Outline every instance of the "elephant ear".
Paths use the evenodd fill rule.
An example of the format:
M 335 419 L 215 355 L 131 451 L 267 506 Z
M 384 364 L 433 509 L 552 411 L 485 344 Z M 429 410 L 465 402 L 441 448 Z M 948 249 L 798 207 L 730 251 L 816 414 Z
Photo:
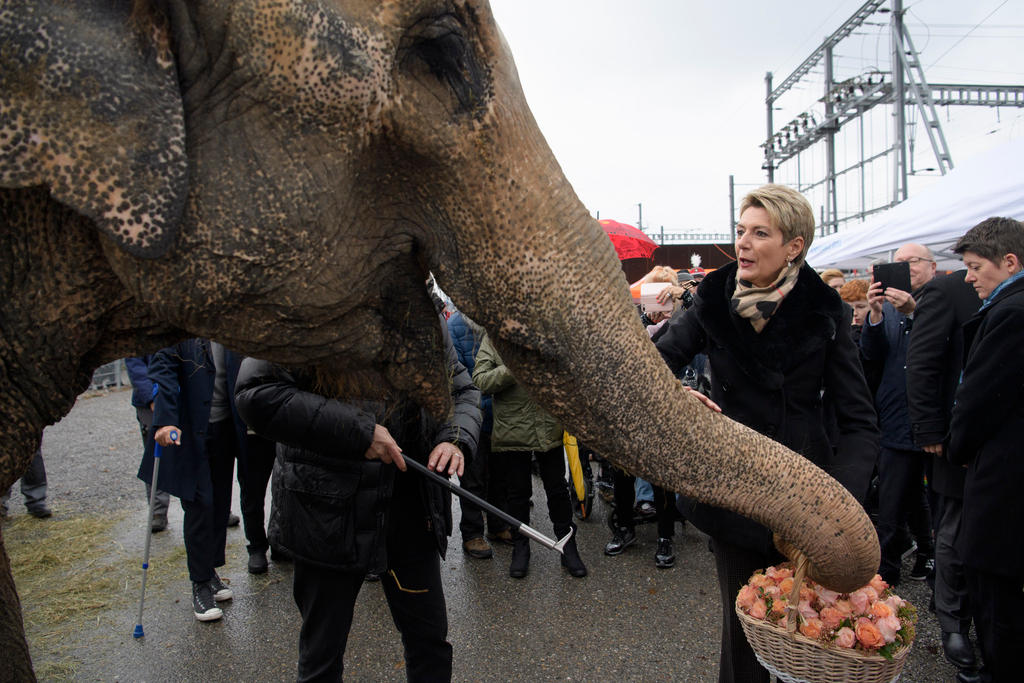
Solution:
M 184 206 L 187 189 L 187 170 L 183 108 L 173 58 L 156 24 L 139 30 L 126 0 L 7 0 L 0 8 L 0 186 L 10 188 L 47 185 L 53 198 L 92 219 L 101 230 L 132 255 L 160 257 L 172 243 Z

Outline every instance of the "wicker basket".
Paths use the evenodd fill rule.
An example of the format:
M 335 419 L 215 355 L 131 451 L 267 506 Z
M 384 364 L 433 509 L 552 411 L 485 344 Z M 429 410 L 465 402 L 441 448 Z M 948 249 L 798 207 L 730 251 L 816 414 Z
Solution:
M 760 663 L 780 681 L 787 683 L 889 683 L 899 678 L 910 646 L 899 649 L 891 659 L 857 650 L 834 647 L 826 647 L 796 631 L 796 610 L 790 610 L 786 627 L 750 617 L 736 604 L 735 609 L 747 639 Z M 798 599 L 800 587 L 806 572 L 806 561 L 801 557 L 794 578 L 794 597 Z

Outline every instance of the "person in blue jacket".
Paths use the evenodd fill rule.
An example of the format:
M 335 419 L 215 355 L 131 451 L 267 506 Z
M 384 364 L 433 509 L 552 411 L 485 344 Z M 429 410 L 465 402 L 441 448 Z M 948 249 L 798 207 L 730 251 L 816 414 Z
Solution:
M 148 375 L 148 367 L 151 356 L 147 355 L 139 357 L 129 357 L 124 360 L 132 386 L 131 405 L 135 408 L 145 454 L 146 445 L 152 425 L 153 413 L 153 384 Z M 168 493 L 157 488 L 151 512 L 150 524 L 152 532 L 160 532 L 165 530 L 168 524 L 167 515 L 170 497 Z M 146 484 L 146 500 L 149 501 L 151 496 L 151 486 Z

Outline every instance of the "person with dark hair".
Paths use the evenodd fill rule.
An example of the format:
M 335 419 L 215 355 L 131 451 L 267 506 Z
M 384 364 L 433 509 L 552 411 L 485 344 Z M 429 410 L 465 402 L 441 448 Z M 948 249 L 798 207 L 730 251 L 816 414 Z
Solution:
M 748 194 L 743 200 L 734 239 L 738 260 L 708 274 L 698 288 L 693 308 L 670 319 L 655 343 L 671 370 L 676 373 L 702 351 L 707 353 L 712 376 L 711 397 L 725 415 L 789 447 L 826 470 L 860 500 L 865 497 L 877 451 L 878 435 L 874 411 L 850 332 L 850 318 L 838 296 L 804 260 L 814 234 L 815 219 L 811 206 L 801 194 L 785 186 L 770 184 Z M 711 537 L 719 584 L 722 625 L 719 682 L 769 681 L 769 672 L 758 663 L 734 611 L 735 596 L 754 571 L 784 560 L 773 544 L 772 531 L 746 517 L 680 496 L 678 505 L 688 520 Z M 835 407 L 838 441 L 829 440 L 822 402 L 823 389 Z
M 966 466 L 961 517 L 953 545 L 964 564 L 968 591 L 983 661 L 982 680 L 999 683 L 1020 680 L 1020 656 L 1024 646 L 1024 540 L 1021 523 L 1024 518 L 1024 461 L 1020 445 L 1024 427 L 1024 274 L 1024 224 L 1011 218 L 989 218 L 968 231 L 953 248 L 966 265 L 965 281 L 973 286 L 982 305 L 963 327 L 965 358 L 961 381 L 956 391 L 950 421 L 948 456 L 953 465 Z
M 408 680 L 450 681 L 453 649 L 447 640 L 448 622 L 439 566 L 451 531 L 451 492 L 418 473 L 407 471 L 406 458 L 412 458 L 441 474 L 462 476 L 465 462 L 476 449 L 480 426 L 480 394 L 457 357 L 443 320 L 439 315 L 454 408 L 449 418 L 441 424 L 408 397 L 384 401 L 375 397 L 354 398 L 345 393 L 337 378 L 313 370 L 291 369 L 264 361 L 246 358 L 239 373 L 236 401 L 243 419 L 262 436 L 278 442 L 272 482 L 271 542 L 287 551 L 294 560 L 293 596 L 303 619 L 299 639 L 298 681 L 339 681 L 356 599 L 367 573 L 377 573 L 395 623 L 402 637 Z

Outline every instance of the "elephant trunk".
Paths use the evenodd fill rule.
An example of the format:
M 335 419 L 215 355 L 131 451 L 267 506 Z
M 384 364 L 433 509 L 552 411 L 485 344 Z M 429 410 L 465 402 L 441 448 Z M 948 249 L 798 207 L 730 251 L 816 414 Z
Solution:
M 533 229 L 534 242 L 523 242 L 522 231 L 491 227 L 482 242 L 462 250 L 463 266 L 440 280 L 461 308 L 485 326 L 506 363 L 521 383 L 577 437 L 621 468 L 688 497 L 737 512 L 773 529 L 779 548 L 794 558 L 796 548 L 810 559 L 810 574 L 827 588 L 847 592 L 865 585 L 878 570 L 879 550 L 874 528 L 858 501 L 820 468 L 778 443 L 711 410 L 687 392 L 669 370 L 640 323 L 613 247 L 598 223 L 581 211 L 571 225 Z M 566 216 L 565 211 L 543 210 L 538 215 Z M 466 273 L 483 274 L 470 282 Z

